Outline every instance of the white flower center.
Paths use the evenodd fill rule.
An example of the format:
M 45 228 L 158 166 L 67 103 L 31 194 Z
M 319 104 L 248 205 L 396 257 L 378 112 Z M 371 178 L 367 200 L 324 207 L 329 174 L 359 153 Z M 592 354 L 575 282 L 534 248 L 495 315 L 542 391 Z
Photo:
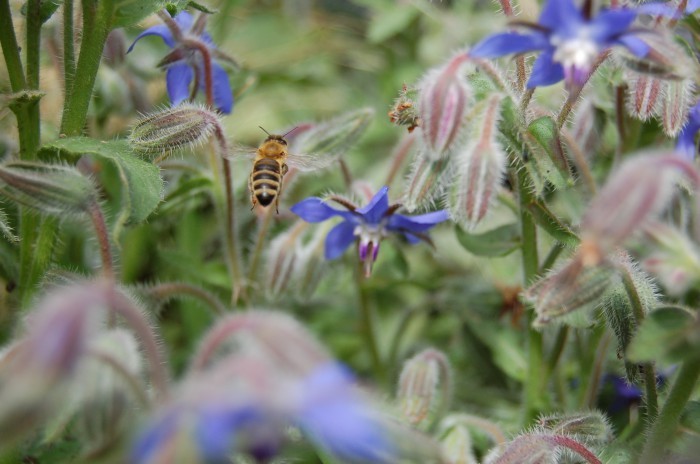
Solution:
M 586 77 L 600 53 L 598 46 L 595 41 L 589 38 L 587 34 L 582 34 L 580 36 L 563 40 L 557 36 L 551 37 L 551 42 L 555 49 L 553 56 L 553 61 L 560 63 L 563 67 L 567 79 L 571 79 L 580 80 Z

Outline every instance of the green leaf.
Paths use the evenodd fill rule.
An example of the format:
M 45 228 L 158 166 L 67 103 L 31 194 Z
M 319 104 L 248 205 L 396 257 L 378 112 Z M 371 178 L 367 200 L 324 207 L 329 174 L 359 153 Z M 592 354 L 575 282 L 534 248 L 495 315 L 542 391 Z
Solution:
M 40 0 L 40 20 L 42 25 L 51 18 L 51 17 L 57 10 L 63 2 L 62 0 Z M 28 2 L 25 2 L 22 6 L 20 11 L 22 15 L 26 17 L 27 11 Z
M 196 10 L 209 14 L 214 14 L 218 12 L 218 10 L 209 7 L 198 2 L 192 1 L 188 1 L 186 5 Z
M 700 401 L 689 401 L 686 405 L 682 414 L 680 422 L 682 426 L 691 430 L 695 432 L 695 434 L 700 434 Z
M 419 16 L 419 10 L 410 4 L 393 4 L 387 8 L 383 8 L 373 16 L 367 31 L 367 35 L 370 42 L 375 43 L 380 43 L 408 28 L 413 20 Z
M 698 322 L 696 316 L 684 308 L 670 306 L 658 309 L 649 314 L 639 328 L 628 349 L 628 356 L 631 361 L 635 362 L 654 361 L 666 363 L 673 363 L 685 360 L 690 355 L 697 356 L 698 340 Z
M 506 256 L 521 247 L 520 226 L 516 223 L 504 225 L 490 231 L 480 234 L 473 234 L 465 231 L 458 227 L 455 228 L 458 241 L 465 249 L 478 256 L 496 257 L 501 256 Z
M 93 158 L 101 162 L 108 162 L 116 167 L 122 188 L 121 195 L 121 211 L 115 224 L 114 233 L 117 237 L 125 224 L 135 224 L 144 221 L 155 209 L 161 201 L 164 186 L 158 167 L 146 162 L 135 156 L 128 143 L 124 140 L 102 141 L 85 137 L 72 137 L 57 140 L 42 147 L 42 152 L 57 152 L 61 155 L 77 160 L 80 156 L 85 155 Z
M 574 182 L 571 176 L 571 169 L 563 150 L 556 123 L 550 116 L 544 116 L 535 120 L 528 125 L 525 141 L 532 151 L 529 163 L 534 163 L 538 172 L 547 180 L 553 184 L 556 188 L 565 188 L 571 186 Z
M 159 214 L 166 215 L 172 211 L 183 207 L 184 204 L 193 202 L 193 200 L 203 194 L 207 194 L 211 192 L 212 184 L 212 179 L 205 177 L 195 177 L 182 182 L 173 190 L 168 193 L 159 208 Z
M 114 12 L 112 28 L 133 26 L 142 20 L 162 9 L 166 6 L 164 0 L 111 0 L 113 3 Z
M 557 218 L 547 207 L 544 203 L 537 200 L 527 205 L 527 210 L 531 215 L 537 224 L 543 228 L 550 236 L 570 248 L 574 248 L 579 244 L 580 240 L 576 234 L 564 223 Z

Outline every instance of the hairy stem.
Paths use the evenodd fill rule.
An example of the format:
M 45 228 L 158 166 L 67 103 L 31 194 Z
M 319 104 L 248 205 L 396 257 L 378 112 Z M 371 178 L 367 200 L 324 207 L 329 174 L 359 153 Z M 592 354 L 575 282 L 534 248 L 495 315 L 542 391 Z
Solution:
M 0 0 L 0 46 L 1 46 L 10 81 L 11 88 L 13 92 L 18 92 L 22 90 L 26 87 L 26 82 L 19 52 L 19 46 L 15 34 L 9 2 L 9 0 Z
M 355 266 L 355 278 L 359 300 L 360 320 L 360 325 L 361 333 L 365 340 L 369 353 L 374 374 L 378 382 L 385 385 L 388 380 L 386 370 L 383 368 L 377 342 L 374 324 L 374 317 L 369 296 L 365 283 L 364 272 L 362 262 Z
M 168 300 L 171 296 L 182 295 L 189 296 L 199 300 L 211 308 L 214 313 L 218 316 L 226 314 L 227 310 L 223 303 L 213 294 L 200 287 L 190 284 L 182 282 L 171 282 L 169 283 L 162 283 L 155 285 L 148 290 L 150 294 L 159 299 Z
M 114 270 L 111 251 L 111 245 L 109 239 L 109 232 L 101 209 L 97 201 L 93 200 L 88 207 L 89 213 L 96 235 L 99 245 L 102 262 L 102 270 L 105 277 L 109 279 L 113 278 L 114 274 Z
M 677 430 L 680 416 L 694 389 L 700 375 L 700 358 L 694 356 L 684 362 L 659 415 L 649 430 L 648 439 L 643 449 L 641 459 L 641 464 L 653 464 L 664 462 L 664 455 Z
M 265 210 L 260 228 L 256 237 L 255 247 L 251 256 L 248 273 L 248 279 L 252 282 L 256 280 L 259 266 L 264 247 L 265 241 L 273 215 L 273 208 L 270 206 Z
M 74 25 L 74 4 L 73 0 L 64 0 L 63 5 L 63 60 L 64 82 L 64 95 L 65 101 L 70 100 L 69 92 L 72 90 L 74 83 L 76 63 L 75 62 L 75 48 Z

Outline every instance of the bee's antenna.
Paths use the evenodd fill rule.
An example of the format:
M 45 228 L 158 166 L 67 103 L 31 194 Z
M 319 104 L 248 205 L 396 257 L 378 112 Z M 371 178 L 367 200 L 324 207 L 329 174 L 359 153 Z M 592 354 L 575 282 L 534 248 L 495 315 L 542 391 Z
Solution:
M 263 130 L 269 137 L 271 134 L 261 126 L 257 126 L 262 130 Z
M 291 133 L 295 131 L 295 130 L 299 128 L 299 126 L 297 126 L 295 127 L 283 135 L 282 138 L 284 138 Z

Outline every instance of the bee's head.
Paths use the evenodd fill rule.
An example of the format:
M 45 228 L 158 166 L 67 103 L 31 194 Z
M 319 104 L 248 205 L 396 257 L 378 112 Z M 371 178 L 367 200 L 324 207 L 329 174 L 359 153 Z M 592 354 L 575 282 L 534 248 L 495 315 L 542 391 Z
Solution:
M 287 145 L 287 141 L 285 140 L 283 136 L 279 135 L 272 134 L 268 134 L 268 136 L 265 140 L 265 142 L 274 141 L 286 146 Z

